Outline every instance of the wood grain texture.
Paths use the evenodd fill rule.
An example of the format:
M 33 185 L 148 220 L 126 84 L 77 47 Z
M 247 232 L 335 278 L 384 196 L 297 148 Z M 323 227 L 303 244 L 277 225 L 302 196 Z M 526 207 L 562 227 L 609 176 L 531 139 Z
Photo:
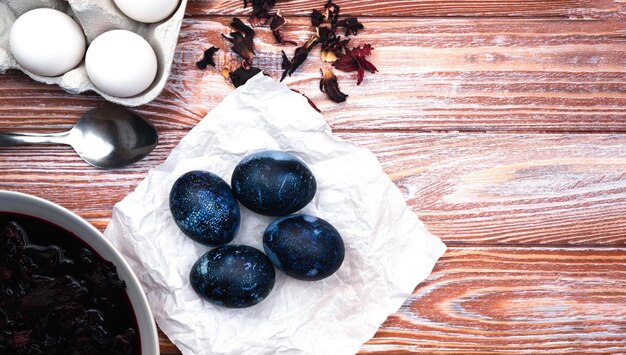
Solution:
M 330 102 L 318 88 L 320 60 L 318 50 L 314 50 L 302 69 L 286 80 L 291 87 L 304 93 L 317 103 L 335 130 L 379 130 L 483 132 L 487 131 L 544 132 L 626 132 L 626 42 L 623 32 L 626 22 L 616 19 L 601 21 L 570 21 L 515 19 L 502 20 L 492 19 L 475 20 L 461 19 L 368 18 L 364 21 L 368 29 L 355 38 L 355 43 L 372 43 L 376 49 L 372 59 L 381 72 L 366 77 L 362 85 L 356 86 L 354 73 L 337 72 L 342 90 L 350 95 L 347 102 L 340 105 Z M 215 68 L 201 71 L 194 67 L 204 48 L 215 45 L 223 49 L 216 56 L 218 67 L 238 60 L 226 51 L 228 47 L 220 35 L 229 32 L 230 17 L 188 18 L 184 24 L 171 77 L 164 92 L 158 100 L 139 109 L 161 128 L 191 128 L 234 89 Z M 77 116 L 103 101 L 92 94 L 74 96 L 64 93 L 57 87 L 35 83 L 22 74 L 12 72 L 0 77 L 0 126 L 15 129 L 56 125 L 69 126 Z M 294 48 L 277 46 L 268 28 L 258 29 L 256 64 L 276 79 L 280 77 L 280 50 L 284 49 L 291 54 Z M 295 18 L 287 27 L 286 35 L 301 43 L 312 33 L 307 19 Z
M 390 316 L 373 339 L 364 345 L 362 353 L 393 354 L 416 353 L 626 353 L 626 144 L 626 0 L 530 0 L 524 1 L 412 0 L 337 0 L 344 14 L 358 16 L 367 28 L 353 40 L 355 44 L 371 43 L 376 49 L 371 59 L 381 71 L 356 87 L 354 74 L 337 72 L 342 90 L 350 95 L 347 103 L 337 105 L 327 100 L 317 88 L 320 64 L 317 49 L 287 84 L 313 98 L 340 137 L 371 149 L 427 227 L 451 247 L 431 275 L 395 315 Z M 218 45 L 217 68 L 237 61 L 220 35 L 228 33 L 231 16 L 247 17 L 251 10 L 242 10 L 242 0 L 190 0 L 171 77 L 160 99 L 137 109 L 156 124 L 161 134 L 161 144 L 145 161 L 121 171 L 101 171 L 87 166 L 67 147 L 0 148 L 0 188 L 35 194 L 72 209 L 103 231 L 109 221 L 113 205 L 133 190 L 150 169 L 163 161 L 177 142 L 233 89 L 217 70 L 198 71 L 194 66 L 205 48 Z M 0 75 L 0 130 L 67 130 L 82 113 L 105 102 L 94 94 L 70 95 L 53 86 L 36 83 L 16 71 Z M 313 33 L 307 15 L 325 1 L 278 0 L 277 9 L 287 16 L 286 37 L 302 43 Z M 280 74 L 280 49 L 293 54 L 293 47 L 276 45 L 268 29 L 258 27 L 256 64 L 276 79 Z M 162 354 L 180 354 L 161 332 Z
M 160 354 L 163 355 L 177 355 L 181 354 L 180 350 L 175 346 L 163 332 L 160 329 L 158 330 L 159 334 Z
M 618 354 L 626 352 L 626 284 L 625 249 L 504 248 L 451 248 L 438 263 L 432 275 L 420 285 L 397 313 L 389 317 L 373 339 L 364 345 L 363 353 L 395 354 L 408 352 L 507 353 L 585 353 L 598 352 Z
M 517 130 L 554 131 L 624 130 L 626 95 L 626 42 L 618 31 L 624 27 L 624 22 L 584 22 L 573 24 L 556 21 L 502 20 L 436 20 L 368 18 L 365 24 L 371 29 L 354 38 L 357 44 L 371 43 L 376 47 L 372 60 L 381 72 L 367 76 L 362 86 L 356 86 L 354 73 L 337 72 L 342 90 L 350 95 L 346 103 L 338 105 L 327 100 L 317 87 L 320 63 L 318 51 L 314 50 L 300 70 L 285 82 L 312 98 L 326 115 L 334 129 L 442 131 L 513 131 Z M 215 32 L 227 32 L 228 17 L 218 24 L 213 19 L 189 20 L 180 44 L 181 67 L 190 68 L 198 57 L 199 47 L 223 43 Z M 221 90 L 219 73 L 208 71 L 184 82 L 183 86 L 195 94 L 184 105 L 194 112 L 203 112 L 203 108 L 192 106 L 212 100 L 212 92 Z M 280 47 L 275 45 L 267 28 L 259 31 L 256 64 L 276 79 L 280 76 Z M 294 19 L 285 35 L 301 43 L 312 33 L 306 19 Z M 233 59 L 223 51 L 218 54 L 218 67 Z M 294 50 L 288 46 L 287 54 Z
M 514 17 L 546 17 L 587 18 L 591 16 L 598 16 L 605 12 L 609 13 L 615 9 L 615 3 L 610 0 L 537 0 L 515 1 L 481 0 L 476 1 L 458 0 L 445 0 L 441 1 L 429 0 L 392 0 L 382 1 L 360 0 L 334 0 L 335 3 L 341 6 L 343 14 L 352 16 L 429 17 L 451 17 L 460 16 L 489 17 L 499 16 Z M 250 9 L 243 9 L 243 0 L 193 0 L 188 3 L 187 15 L 234 15 L 245 16 L 250 14 Z M 277 0 L 276 9 L 280 9 L 283 14 L 302 16 L 309 16 L 313 8 L 321 8 L 326 0 Z
M 415 289 L 413 294 L 397 312 L 389 317 L 373 338 L 362 347 L 361 354 L 453 353 L 591 353 L 626 353 L 626 268 L 624 264 L 626 249 L 570 248 L 519 248 L 501 247 L 473 248 L 451 248 L 438 262 L 432 275 Z M 164 355 L 180 354 L 164 336 L 161 341 Z
M 420 217 L 431 231 L 449 244 L 474 244 L 625 245 L 626 239 L 626 135 L 519 135 L 487 134 L 341 133 L 340 137 L 371 149 L 381 162 L 384 169 L 403 192 L 409 205 Z M 154 153 L 134 167 L 114 172 L 100 171 L 83 163 L 68 147 L 26 147 L 0 150 L 0 188 L 23 191 L 49 199 L 75 211 L 101 229 L 108 223 L 113 205 L 133 190 L 144 177 L 149 168 L 162 162 L 186 132 L 182 130 L 170 130 L 161 133 L 161 143 Z
M 623 135 L 544 135 L 390 134 L 384 134 L 384 138 L 372 135 L 352 135 L 349 139 L 373 150 L 394 182 L 404 191 L 406 199 L 431 231 L 449 243 L 547 244 L 585 244 L 594 245 L 603 244 L 624 245 L 626 224 L 626 149 Z

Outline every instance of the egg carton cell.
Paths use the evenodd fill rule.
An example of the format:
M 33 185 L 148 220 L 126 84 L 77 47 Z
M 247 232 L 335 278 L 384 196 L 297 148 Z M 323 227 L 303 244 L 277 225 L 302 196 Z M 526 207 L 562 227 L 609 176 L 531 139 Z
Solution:
M 187 0 L 181 0 L 177 8 L 173 14 L 163 21 L 151 24 L 141 23 L 131 19 L 122 13 L 115 4 L 113 0 L 0 0 L 0 75 L 11 69 L 18 69 L 36 81 L 48 84 L 56 84 L 69 93 L 77 94 L 88 91 L 95 91 L 110 102 L 132 107 L 145 104 L 155 99 L 164 88 L 170 73 L 180 29 L 186 8 Z M 18 17 L 27 12 L 37 8 L 52 8 L 65 13 L 74 19 L 81 27 L 89 44 L 97 37 L 103 33 L 111 30 L 120 29 L 131 31 L 143 37 L 153 48 L 157 57 L 158 66 L 156 78 L 146 90 L 135 96 L 124 98 L 108 95 L 95 87 L 88 77 L 84 60 L 75 68 L 60 76 L 54 77 L 48 77 L 37 75 L 25 69 L 15 60 L 10 50 L 9 38 L 12 25 Z

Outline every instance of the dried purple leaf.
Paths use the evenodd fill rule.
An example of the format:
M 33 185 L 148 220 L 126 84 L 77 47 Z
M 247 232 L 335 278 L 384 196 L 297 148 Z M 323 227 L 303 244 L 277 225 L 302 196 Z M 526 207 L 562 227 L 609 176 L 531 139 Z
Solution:
M 285 78 L 291 69 L 293 65 L 291 61 L 289 59 L 284 51 L 281 51 L 282 55 L 282 59 L 281 68 L 283 69 L 283 73 L 280 81 L 282 82 Z
M 251 69 L 246 69 L 243 66 L 230 73 L 230 77 L 231 81 L 235 87 L 243 86 L 248 80 L 256 75 L 261 72 L 261 69 L 254 67 L 249 68 Z
M 277 11 L 271 18 L 270 25 L 270 29 L 273 31 L 281 29 L 286 23 L 287 22 L 285 18 L 280 14 L 280 11 Z
M 196 64 L 199 69 L 204 70 L 208 65 L 215 67 L 216 65 L 214 61 L 214 54 L 220 49 L 213 46 L 205 51 L 203 57 L 204 58 L 196 63 Z
M 290 77 L 297 69 L 306 59 L 309 53 L 312 49 L 318 42 L 319 37 L 317 35 L 313 35 L 303 46 L 296 48 L 293 58 L 290 60 L 288 59 L 283 50 L 283 58 L 282 67 L 284 71 L 281 80 L 282 82 L 288 73 Z
M 340 10 L 340 6 L 333 3 L 332 0 L 328 0 L 324 7 L 324 11 L 320 10 L 314 9 L 310 16 L 312 25 L 315 27 L 319 27 L 324 23 L 329 23 L 335 25 L 338 19 Z
M 343 56 L 332 64 L 335 67 L 340 70 L 347 72 L 357 71 L 357 85 L 360 85 L 364 77 L 364 71 L 367 70 L 373 73 L 378 71 L 376 67 L 370 62 L 365 59 L 365 57 L 370 55 L 372 50 L 375 49 L 369 44 L 367 44 L 362 47 L 356 47 L 350 50 Z
M 345 102 L 348 95 L 347 95 L 340 91 L 338 84 L 337 78 L 333 72 L 329 69 L 321 69 L 322 74 L 322 78 L 320 81 L 320 90 L 326 94 L 328 98 L 337 103 Z
M 364 27 L 362 23 L 360 23 L 356 17 L 351 17 L 343 19 L 337 22 L 337 27 L 344 27 L 345 29 L 345 35 L 347 36 L 351 34 L 353 35 L 357 35 L 359 30 L 363 29 Z
M 314 9 L 311 14 L 310 16 L 311 18 L 311 22 L 314 27 L 318 27 L 325 22 L 325 15 L 320 10 Z
M 25 309 L 39 309 L 70 302 L 77 301 L 89 292 L 87 288 L 83 286 L 77 281 L 68 275 L 66 278 L 51 278 L 42 282 L 34 289 L 19 300 L 18 304 Z
M 276 0 L 244 0 L 244 8 L 247 8 L 248 4 L 252 4 L 253 9 L 252 16 L 261 19 L 269 19 L 269 11 L 275 6 Z
M 297 43 L 293 41 L 286 40 L 284 37 L 283 33 L 279 30 L 274 30 L 272 31 L 277 44 L 286 44 L 297 45 Z
M 255 31 L 250 27 L 244 24 L 239 18 L 235 17 L 234 16 L 233 20 L 230 25 L 232 27 L 238 31 L 242 32 L 247 36 L 251 37 L 250 40 L 251 41 L 255 34 Z
M 339 16 L 340 10 L 340 6 L 335 4 L 334 4 L 332 0 L 328 0 L 324 7 L 325 9 L 326 15 L 325 13 L 326 21 L 334 25 L 337 21 Z
M 318 42 L 321 43 L 323 51 L 330 51 L 335 52 L 336 56 L 342 56 L 346 51 L 346 47 L 350 39 L 347 38 L 341 41 L 341 36 L 337 36 L 335 32 L 332 28 L 326 27 L 318 27 L 317 31 L 319 38 Z
M 236 32 L 232 32 L 229 37 L 222 34 L 224 38 L 233 44 L 231 48 L 234 52 L 240 56 L 251 66 L 254 56 L 254 45 L 253 40 L 255 33 L 253 29 L 246 25 L 238 18 L 234 18 L 230 25 L 238 31 Z
M 13 222 L 0 225 L 0 242 L 0 260 L 10 261 L 23 253 L 23 251 L 27 244 L 27 237 L 25 232 L 19 224 Z M 4 279 L 0 275 L 0 282 Z
M 289 41 L 285 40 L 283 35 L 281 29 L 287 22 L 285 18 L 280 14 L 280 11 L 276 11 L 278 12 L 272 16 L 270 23 L 270 28 L 278 44 L 291 44 L 296 45 L 295 41 Z
M 252 48 L 248 45 L 246 43 L 244 36 L 239 32 L 232 32 L 230 37 L 223 35 L 222 36 L 233 44 L 231 48 L 234 52 L 240 56 L 245 60 L 251 62 L 254 56 L 254 52 Z

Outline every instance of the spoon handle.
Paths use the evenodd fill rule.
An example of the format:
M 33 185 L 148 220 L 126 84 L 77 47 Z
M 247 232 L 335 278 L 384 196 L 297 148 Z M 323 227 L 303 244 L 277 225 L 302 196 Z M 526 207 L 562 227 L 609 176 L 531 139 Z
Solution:
M 52 133 L 48 134 L 26 133 L 16 133 L 0 132 L 0 147 L 13 146 L 17 145 L 30 144 L 67 144 L 66 139 L 69 133 L 70 132 Z

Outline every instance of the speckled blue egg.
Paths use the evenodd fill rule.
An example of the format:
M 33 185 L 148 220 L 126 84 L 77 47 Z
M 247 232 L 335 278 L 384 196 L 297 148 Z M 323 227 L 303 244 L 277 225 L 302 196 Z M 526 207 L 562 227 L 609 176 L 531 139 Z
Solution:
M 266 228 L 263 238 L 264 249 L 271 262 L 280 270 L 290 276 L 301 280 L 312 281 L 324 279 L 337 271 L 343 262 L 345 253 L 344 244 L 339 232 L 329 223 L 323 219 L 307 215 L 293 215 L 276 219 Z
M 191 171 L 181 176 L 174 184 L 170 193 L 170 210 L 177 225 L 187 236 L 200 243 L 210 246 L 218 246 L 228 243 L 233 240 L 238 231 L 240 223 L 240 213 L 239 206 L 228 184 L 218 176 L 206 171 Z
M 267 297 L 273 288 L 275 280 L 275 273 L 273 265 L 262 252 L 252 247 L 241 245 L 226 245 L 214 249 L 201 256 L 193 266 L 190 273 L 190 283 L 195 292 L 203 298 L 216 305 L 231 308 L 243 308 L 252 306 L 257 304 Z
M 300 210 L 312 200 L 316 192 L 316 181 L 313 174 L 303 161 L 291 154 L 279 151 L 263 151 L 245 157 L 234 169 L 231 182 L 235 196 L 245 207 L 259 214 L 271 216 L 284 216 Z

